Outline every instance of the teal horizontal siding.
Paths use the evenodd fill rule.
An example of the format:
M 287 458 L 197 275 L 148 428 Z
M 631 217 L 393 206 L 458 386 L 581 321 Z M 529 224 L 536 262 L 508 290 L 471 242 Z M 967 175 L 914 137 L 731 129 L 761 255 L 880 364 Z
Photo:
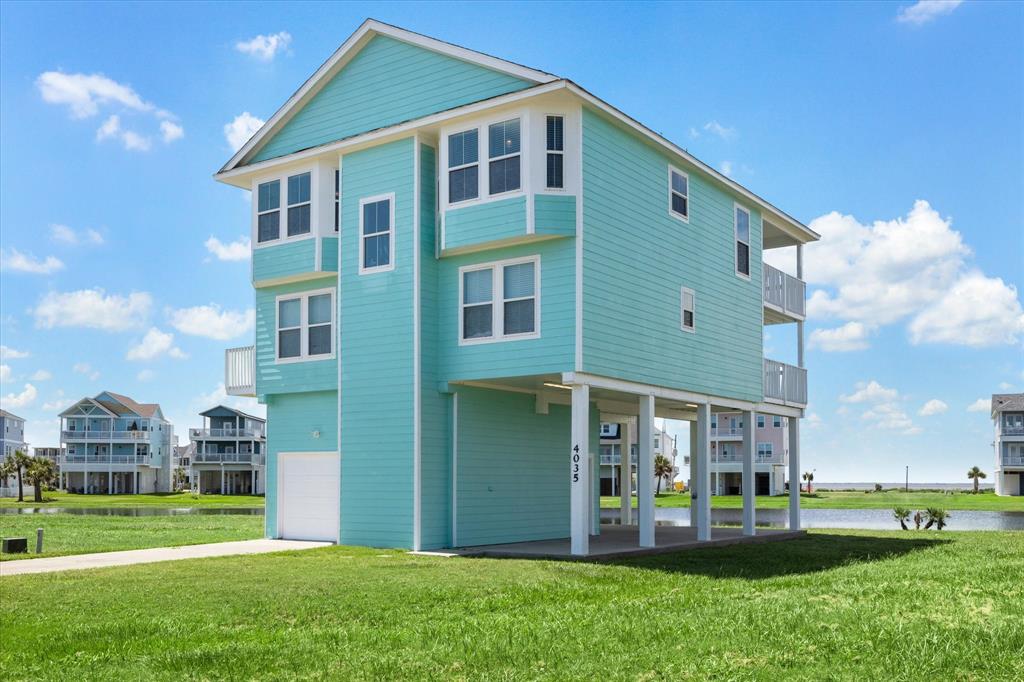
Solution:
M 306 291 L 337 287 L 337 278 L 332 275 L 322 278 L 303 282 L 272 286 L 256 290 L 255 348 L 256 358 L 256 392 L 258 396 L 328 390 L 337 390 L 337 358 L 284 363 L 276 363 L 276 330 L 277 320 L 276 299 L 278 295 L 300 293 Z
M 539 235 L 549 235 L 572 236 L 576 233 L 576 195 L 561 195 L 537 194 L 534 198 L 535 202 L 534 219 L 535 227 L 534 232 Z
M 252 276 L 255 283 L 268 280 L 315 272 L 315 251 L 316 245 L 313 237 L 300 240 L 260 247 L 253 250 Z
M 689 171 L 690 219 L 686 224 L 668 215 L 668 156 L 587 107 L 583 112 L 583 366 L 586 372 L 751 401 L 762 399 L 762 345 L 761 218 L 759 212 L 726 190 L 720 183 L 696 170 Z M 735 275 L 733 204 L 736 200 L 750 211 L 750 279 Z M 684 286 L 696 291 L 696 334 L 680 330 L 680 288 Z
M 257 152 L 250 162 L 262 161 L 473 102 L 516 91 L 531 86 L 530 82 L 384 36 L 376 36 Z
M 339 239 L 336 237 L 326 237 L 322 238 L 321 251 L 321 270 L 325 272 L 337 272 L 338 268 L 338 245 Z
M 444 218 L 444 249 L 452 249 L 527 236 L 526 197 L 519 196 L 446 210 Z

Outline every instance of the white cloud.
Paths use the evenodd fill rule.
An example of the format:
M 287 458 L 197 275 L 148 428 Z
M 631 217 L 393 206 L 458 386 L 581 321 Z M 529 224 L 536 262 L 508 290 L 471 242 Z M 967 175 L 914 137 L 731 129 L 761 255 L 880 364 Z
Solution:
M 188 358 L 178 347 L 173 345 L 174 335 L 166 332 L 161 332 L 157 327 L 151 327 L 140 343 L 129 350 L 126 356 L 126 360 L 137 361 L 152 360 L 164 354 L 180 359 Z
M 160 130 L 163 142 L 168 144 L 185 136 L 184 128 L 180 125 L 167 120 L 160 121 Z
M 915 426 L 910 418 L 895 402 L 883 402 L 873 406 L 861 415 L 862 419 L 871 422 L 874 427 L 884 429 L 900 431 L 906 435 L 912 435 L 922 432 L 920 428 Z
M 998 388 L 1003 391 L 1009 391 L 1013 389 L 1014 385 L 1008 382 L 1003 381 L 998 384 Z
M 1024 315 L 1016 288 L 999 278 L 990 278 L 975 270 L 964 275 L 936 301 L 916 315 L 909 325 L 910 339 L 913 344 L 932 343 L 946 343 L 976 347 L 1016 344 L 1024 333 Z
M 990 412 L 991 406 L 991 400 L 987 398 L 980 398 L 967 406 L 967 412 Z
M 60 224 L 51 224 L 50 228 L 51 240 L 69 245 L 88 244 L 98 245 L 104 243 L 104 239 L 101 233 L 96 230 L 89 228 L 79 233 L 68 226 Z
M 700 135 L 699 131 L 695 128 L 690 126 L 689 131 L 689 135 L 691 139 L 697 139 L 701 136 Z
M 26 407 L 32 404 L 35 400 L 37 396 L 37 390 L 32 384 L 26 383 L 22 392 L 18 394 L 10 393 L 0 398 L 0 404 L 5 409 L 13 410 Z
M 236 50 L 262 61 L 272 61 L 279 51 L 286 51 L 292 40 L 292 36 L 284 31 L 269 35 L 258 35 L 248 41 L 238 41 L 235 46 Z
M 75 401 L 65 398 L 63 390 L 58 390 L 54 399 L 43 404 L 41 409 L 48 411 L 61 411 L 71 405 Z
M 147 292 L 134 292 L 126 296 L 114 294 L 108 295 L 102 289 L 96 288 L 63 293 L 59 292 L 51 292 L 45 295 L 33 311 L 37 327 L 44 328 L 67 327 L 82 327 L 99 329 L 107 331 L 122 331 L 142 326 L 149 314 L 152 306 L 152 297 Z
M 248 260 L 250 256 L 251 244 L 251 240 L 245 236 L 239 237 L 235 242 L 224 243 L 215 237 L 211 236 L 204 244 L 208 251 L 221 261 L 239 261 Z
M 855 386 L 856 390 L 853 394 L 839 396 L 840 401 L 847 403 L 865 403 L 890 402 L 899 399 L 899 394 L 898 390 L 884 387 L 875 380 L 867 382 L 858 382 Z
M 821 426 L 823 422 L 822 418 L 816 413 L 809 412 L 804 419 L 804 423 L 806 426 L 806 428 L 815 429 Z
M 229 123 L 224 126 L 224 132 L 225 138 L 232 149 L 236 151 L 242 147 L 264 124 L 263 120 L 252 115 L 246 111 L 236 117 Z
M 119 139 L 126 150 L 133 151 L 148 151 L 151 147 L 151 139 L 130 130 L 122 129 L 119 115 L 110 115 L 97 130 L 96 137 L 97 143 L 112 138 Z M 161 127 L 165 123 L 169 122 L 163 120 Z
M 948 410 L 948 405 L 940 399 L 932 399 L 927 401 L 918 412 L 918 415 L 923 416 L 931 416 L 944 413 Z
M 0 266 L 3 270 L 33 274 L 51 274 L 64 268 L 64 263 L 59 259 L 53 256 L 48 256 L 44 259 L 38 259 L 29 254 L 24 254 L 13 248 L 8 252 L 0 248 Z
M 143 369 L 138 373 L 136 377 L 138 381 L 143 382 L 149 381 L 155 377 L 155 372 L 150 369 Z
M 0 345 L 0 360 L 22 359 L 30 356 L 30 353 L 26 351 L 21 351 L 5 345 Z
M 85 375 L 91 380 L 94 381 L 100 377 L 100 373 L 98 370 L 94 370 L 90 364 L 85 362 L 78 362 L 73 367 L 73 372 Z
M 102 141 L 117 136 L 121 129 L 120 122 L 120 117 L 117 115 L 110 115 L 97 130 L 96 135 L 96 141 Z
M 721 173 L 727 176 L 731 176 L 733 172 L 733 163 L 727 160 L 720 162 L 719 169 Z
M 818 349 L 828 352 L 846 352 L 866 349 L 869 345 L 868 340 L 870 331 L 867 326 L 859 322 L 849 322 L 839 327 L 828 329 L 816 329 L 811 332 L 808 342 L 808 349 Z
M 52 373 L 47 370 L 43 369 L 39 369 L 29 377 L 32 381 L 46 381 L 52 379 Z
M 180 331 L 186 334 L 204 337 L 219 340 L 227 340 L 241 336 L 252 330 L 254 324 L 255 314 L 253 309 L 241 311 L 222 310 L 218 304 L 211 304 L 170 311 L 171 324 Z
M 5 364 L 0 364 L 0 384 L 7 383 L 11 382 L 12 378 L 12 371 L 10 366 Z
M 147 137 L 138 134 L 132 131 L 124 131 L 120 137 L 126 150 L 135 151 L 148 151 L 151 147 L 151 140 Z
M 942 16 L 950 14 L 961 4 L 963 0 L 919 0 L 915 4 L 899 8 L 897 16 L 897 21 L 914 25 L 922 25 Z
M 716 120 L 711 120 L 703 126 L 704 130 L 723 139 L 728 141 L 733 139 L 737 136 L 737 132 L 735 128 L 726 126 L 723 125 Z
M 119 83 L 101 74 L 69 74 L 58 71 L 51 71 L 42 73 L 35 82 L 45 102 L 53 104 L 68 105 L 73 118 L 87 118 L 97 114 L 101 104 L 114 103 L 133 110 L 146 112 L 155 110 L 154 105 L 143 100 L 130 86 Z

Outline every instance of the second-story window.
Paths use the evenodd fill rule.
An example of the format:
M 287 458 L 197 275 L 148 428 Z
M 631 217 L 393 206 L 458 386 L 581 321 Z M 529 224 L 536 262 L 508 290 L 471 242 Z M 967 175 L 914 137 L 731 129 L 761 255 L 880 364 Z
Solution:
M 756 423 L 758 428 L 765 428 L 766 420 L 765 421 L 765 416 L 758 414 Z
M 492 124 L 488 127 L 489 171 L 489 194 L 494 195 L 520 189 L 521 184 L 520 169 L 520 122 L 518 118 Z
M 757 444 L 757 453 L 758 457 L 764 459 L 771 458 L 773 454 L 773 444 L 769 442 L 762 442 Z
M 278 347 L 277 357 L 280 359 L 297 358 L 301 356 L 302 345 L 301 340 L 301 334 L 302 298 L 298 297 L 278 301 L 277 335 Z
M 469 266 L 461 269 L 460 342 L 534 337 L 539 332 L 539 311 L 537 303 L 537 293 L 539 269 L 539 260 L 535 257 L 525 260 Z
M 782 417 L 780 416 L 775 415 L 774 417 L 773 415 L 773 427 L 776 428 L 781 428 L 782 426 Z
M 551 189 L 564 189 L 564 116 L 546 116 L 546 188 Z
M 360 227 L 361 243 L 360 274 L 393 269 L 392 249 L 394 241 L 394 194 L 360 199 Z
M 685 287 L 681 289 L 681 330 L 691 332 L 695 332 L 695 294 L 693 290 Z
M 736 273 L 745 277 L 750 277 L 750 213 L 745 209 L 737 205 L 735 208 L 735 236 L 736 244 L 735 265 Z
M 332 290 L 321 290 L 292 296 L 283 296 L 278 299 L 277 334 L 277 359 L 282 360 L 315 359 L 333 354 L 333 341 L 334 299 Z
M 287 232 L 288 237 L 309 233 L 311 224 L 311 174 L 307 172 L 287 178 L 288 194 L 288 209 Z
M 669 210 L 671 215 L 684 221 L 688 221 L 688 212 L 689 208 L 688 197 L 688 175 L 670 166 L 669 170 L 670 192 L 670 199 Z
M 280 180 L 276 180 L 260 184 L 257 190 L 257 239 L 260 243 L 277 239 L 280 235 Z
M 454 203 L 478 198 L 479 171 L 478 167 L 479 147 L 479 140 L 477 128 L 449 135 L 448 141 L 449 193 L 449 203 Z

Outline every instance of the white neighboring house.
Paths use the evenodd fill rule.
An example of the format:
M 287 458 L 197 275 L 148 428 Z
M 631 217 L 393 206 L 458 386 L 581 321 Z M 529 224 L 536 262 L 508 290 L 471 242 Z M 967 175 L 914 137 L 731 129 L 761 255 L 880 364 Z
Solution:
M 106 391 L 92 398 L 83 398 L 60 414 L 61 422 L 61 445 L 64 449 L 60 471 L 60 487 L 70 492 L 90 494 L 132 494 L 170 491 L 170 467 L 172 456 L 173 426 L 165 419 L 159 404 L 141 403 L 123 395 Z
M 24 439 L 25 420 L 5 410 L 0 409 L 0 445 L 0 462 L 11 456 L 17 451 L 21 451 L 27 455 L 29 454 L 28 445 Z
M 190 429 L 189 434 L 192 447 L 190 478 L 192 488 L 203 494 L 239 494 L 256 495 L 265 494 L 266 420 L 220 405 L 200 413 L 204 420 L 204 427 Z
M 630 445 L 630 466 L 629 479 L 634 493 L 636 488 L 635 476 L 637 463 L 638 431 L 635 417 L 629 417 L 615 422 L 603 422 L 600 427 L 600 494 L 607 496 L 619 495 L 621 480 L 621 467 L 623 443 L 628 441 Z M 668 433 L 663 424 L 661 428 L 654 427 L 654 457 L 665 456 L 673 465 L 672 474 L 659 480 L 655 476 L 654 483 L 655 490 L 667 491 L 672 490 L 675 479 L 679 472 L 676 462 L 677 453 L 675 437 Z
M 777 415 L 756 414 L 754 473 L 755 495 L 781 495 L 785 493 L 785 479 L 789 456 L 789 437 L 788 418 Z M 713 495 L 742 495 L 742 463 L 743 415 L 739 412 L 722 412 L 711 415 L 711 489 Z
M 173 456 L 171 469 L 172 481 L 172 487 L 174 482 L 173 478 L 177 469 L 182 468 L 185 473 L 185 478 L 183 484 L 184 490 L 194 490 L 192 471 L 192 457 L 195 450 L 193 442 L 186 445 L 175 445 L 173 449 Z
M 991 414 L 994 425 L 995 478 L 995 491 L 997 495 L 1019 496 L 1024 494 L 1024 392 L 1015 394 L 996 394 L 992 395 Z

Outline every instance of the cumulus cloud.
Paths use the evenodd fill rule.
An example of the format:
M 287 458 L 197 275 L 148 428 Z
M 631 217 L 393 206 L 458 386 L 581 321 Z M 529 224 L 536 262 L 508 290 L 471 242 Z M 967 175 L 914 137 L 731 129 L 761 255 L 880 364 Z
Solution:
M 840 402 L 851 403 L 861 403 L 884 402 L 897 400 L 900 397 L 898 389 L 887 388 L 874 380 L 867 382 L 858 382 L 855 386 L 856 390 L 852 393 L 848 395 L 840 395 Z
M 286 51 L 292 40 L 292 36 L 288 32 L 282 31 L 277 33 L 268 35 L 258 35 L 246 41 L 238 41 L 235 46 L 237 51 L 251 56 L 261 61 L 272 61 L 277 53 Z
M 75 401 L 65 398 L 63 390 L 57 390 L 56 395 L 53 400 L 46 402 L 42 405 L 42 409 L 48 411 L 61 411 L 70 406 Z
M 706 123 L 703 127 L 704 130 L 724 140 L 728 141 L 733 139 L 737 136 L 737 132 L 735 128 L 726 126 L 720 123 L 717 120 L 713 120 Z
M 27 407 L 33 403 L 37 396 L 37 390 L 32 384 L 26 383 L 22 392 L 18 393 L 9 393 L 0 398 L 0 404 L 5 409 L 13 410 L 21 408 Z
M 254 327 L 255 313 L 253 309 L 242 311 L 222 310 L 218 304 L 211 304 L 182 309 L 172 310 L 169 314 L 172 326 L 182 333 L 219 340 L 228 340 L 247 334 Z
M 184 128 L 180 125 L 167 120 L 165 120 L 160 122 L 160 131 L 163 142 L 168 144 L 176 140 L 184 137 Z
M 141 327 L 148 317 L 152 306 L 152 296 L 145 292 L 133 292 L 126 296 L 115 294 L 108 295 L 101 289 L 97 288 L 68 292 L 48 292 L 32 311 L 37 327 L 47 329 L 61 327 L 83 327 L 115 332 Z
M 914 5 L 901 7 L 897 14 L 897 22 L 920 26 L 937 18 L 951 13 L 962 4 L 962 0 L 919 0 Z
M 184 359 L 188 356 L 179 348 L 173 345 L 174 335 L 170 333 L 161 331 L 155 327 L 151 327 L 139 344 L 131 348 L 126 355 L 126 359 L 132 361 L 140 361 L 151 360 L 166 354 L 173 358 Z
M 869 344 L 868 339 L 870 332 L 867 326 L 859 322 L 849 322 L 839 327 L 827 329 L 816 329 L 811 332 L 808 342 L 809 349 L 818 349 L 828 352 L 844 352 L 862 350 L 868 348 Z
M 967 406 L 967 412 L 990 412 L 991 406 L 991 401 L 987 398 L 980 398 Z
M 149 381 L 155 377 L 155 372 L 150 369 L 143 369 L 138 373 L 136 377 L 138 381 L 143 382 Z
M 0 269 L 9 271 L 33 274 L 51 274 L 64 268 L 64 263 L 59 259 L 53 256 L 48 256 L 44 259 L 39 259 L 29 254 L 24 254 L 12 248 L 9 252 L 0 248 Z
M 944 401 L 937 399 L 928 400 L 917 413 L 921 416 L 931 416 L 944 413 L 948 410 L 948 406 Z
M 212 236 L 204 242 L 206 249 L 220 261 L 242 261 L 249 259 L 251 247 L 251 240 L 247 237 L 243 236 L 232 242 L 228 243 L 224 243 Z
M 30 356 L 29 351 L 21 351 L 5 345 L 0 345 L 0 360 L 22 359 Z
M 52 373 L 44 369 L 40 369 L 31 375 L 30 379 L 34 381 L 46 381 L 52 379 Z
M 70 245 L 88 244 L 99 245 L 104 243 L 104 238 L 101 233 L 94 229 L 89 228 L 79 232 L 66 225 L 60 224 L 50 224 L 50 235 L 52 240 L 59 243 Z
M 964 275 L 936 301 L 920 312 L 909 324 L 910 339 L 913 344 L 930 343 L 946 343 L 980 347 L 1015 344 L 1024 334 L 1024 313 L 1015 287 L 999 278 L 989 278 L 980 272 L 974 271 Z
M 262 119 L 255 117 L 246 111 L 237 116 L 223 128 L 225 137 L 232 150 L 236 151 L 246 144 L 246 143 L 265 123 Z
M 93 381 L 97 380 L 100 376 L 100 372 L 96 370 L 87 362 L 79 362 L 74 365 L 72 369 L 76 373 L 84 375 Z

